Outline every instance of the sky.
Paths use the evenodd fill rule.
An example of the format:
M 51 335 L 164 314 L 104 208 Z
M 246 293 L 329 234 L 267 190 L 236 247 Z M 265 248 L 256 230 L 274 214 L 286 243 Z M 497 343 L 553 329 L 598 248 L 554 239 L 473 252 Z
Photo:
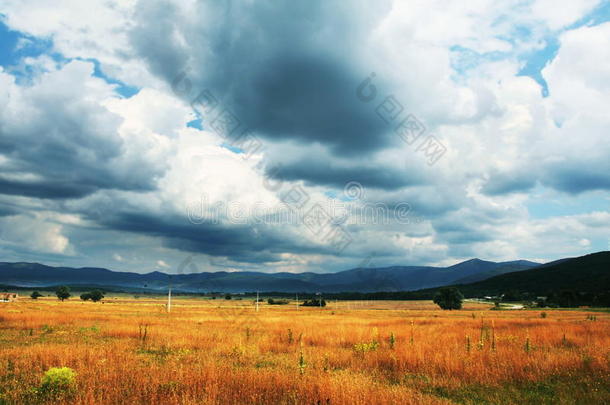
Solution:
M 91 266 L 144 273 L 152 271 L 183 272 L 185 262 L 198 271 L 329 272 L 364 266 L 419 265 L 449 265 L 475 257 L 497 261 L 525 259 L 543 262 L 610 249 L 610 0 L 540 0 L 474 1 L 408 0 L 215 1 L 125 0 L 0 0 L 0 261 L 25 261 L 76 267 Z

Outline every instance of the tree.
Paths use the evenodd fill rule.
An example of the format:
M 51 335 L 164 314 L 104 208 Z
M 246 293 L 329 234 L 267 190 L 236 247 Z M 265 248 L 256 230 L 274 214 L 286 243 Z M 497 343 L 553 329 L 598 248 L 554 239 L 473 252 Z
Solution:
M 90 298 L 93 302 L 97 302 L 104 298 L 104 293 L 101 291 L 96 289 L 96 290 L 91 291 L 89 294 Z
M 30 296 L 32 299 L 36 299 L 43 296 L 42 294 L 41 294 L 37 291 L 33 291 L 31 295 Z
M 81 300 L 85 301 L 90 300 L 94 302 L 97 302 L 104 298 L 104 294 L 102 291 L 98 290 L 93 290 L 93 291 L 86 293 L 81 294 L 80 296 Z
M 462 309 L 462 302 L 464 298 L 460 291 L 454 287 L 440 288 L 435 295 L 433 301 L 437 305 L 444 310 Z
M 56 291 L 56 294 L 59 300 L 63 301 L 71 296 L 70 292 L 70 288 L 67 286 L 59 286 Z
M 233 297 L 229 294 L 226 294 L 225 296 L 225 300 L 231 300 L 232 298 Z

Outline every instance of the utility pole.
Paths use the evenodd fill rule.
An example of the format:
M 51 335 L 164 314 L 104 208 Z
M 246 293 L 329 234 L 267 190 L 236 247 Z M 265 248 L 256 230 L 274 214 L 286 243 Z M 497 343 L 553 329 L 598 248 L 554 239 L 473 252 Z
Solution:
M 169 287 L 168 293 L 167 310 L 168 314 L 171 310 L 171 284 Z
M 298 312 L 299 308 L 298 294 L 296 294 L 296 309 Z
M 169 277 L 168 300 L 167 303 L 167 312 L 169 313 L 171 310 L 171 297 L 172 281 L 171 274 Z
M 256 312 L 260 311 L 259 310 L 259 293 L 257 290 L 256 301 Z

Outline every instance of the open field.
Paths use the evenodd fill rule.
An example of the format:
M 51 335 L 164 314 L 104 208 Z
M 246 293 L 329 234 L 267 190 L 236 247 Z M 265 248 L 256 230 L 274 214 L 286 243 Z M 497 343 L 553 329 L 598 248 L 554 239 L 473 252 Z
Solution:
M 163 299 L 106 298 L 104 303 L 81 302 L 73 298 L 63 303 L 49 297 L 34 301 L 26 298 L 0 306 L 0 404 L 49 403 L 108 404 L 422 404 L 599 404 L 610 402 L 610 314 L 600 312 L 544 310 L 546 318 L 537 310 L 492 311 L 489 305 L 467 302 L 461 311 L 440 311 L 429 301 L 330 302 L 325 309 L 261 304 L 257 314 L 251 300 L 217 300 L 175 299 L 170 315 L 165 312 Z M 39 389 L 42 375 L 51 367 L 71 367 L 77 374 L 74 389 L 49 393 Z

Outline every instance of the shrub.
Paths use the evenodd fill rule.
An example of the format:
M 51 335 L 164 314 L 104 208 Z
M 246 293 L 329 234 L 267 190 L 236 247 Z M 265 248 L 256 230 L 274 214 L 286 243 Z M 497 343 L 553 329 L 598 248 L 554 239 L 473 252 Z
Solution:
M 364 353 L 377 350 L 380 344 L 376 341 L 370 341 L 372 342 L 364 343 L 359 343 L 354 345 L 354 350 L 358 353 Z
M 310 307 L 318 306 L 325 307 L 326 305 L 326 301 L 323 299 L 314 299 L 307 301 L 307 300 L 302 303 L 301 306 L 312 306 Z
M 267 301 L 269 305 L 286 305 L 290 302 L 287 300 L 276 300 L 272 298 L 269 298 Z
M 76 387 L 76 372 L 68 367 L 56 368 L 54 367 L 47 370 L 41 379 L 41 384 L 38 391 L 41 395 L 52 396 L 66 395 L 74 393 Z
M 42 294 L 41 294 L 37 291 L 33 291 L 31 295 L 30 296 L 32 299 L 36 299 L 43 296 Z

